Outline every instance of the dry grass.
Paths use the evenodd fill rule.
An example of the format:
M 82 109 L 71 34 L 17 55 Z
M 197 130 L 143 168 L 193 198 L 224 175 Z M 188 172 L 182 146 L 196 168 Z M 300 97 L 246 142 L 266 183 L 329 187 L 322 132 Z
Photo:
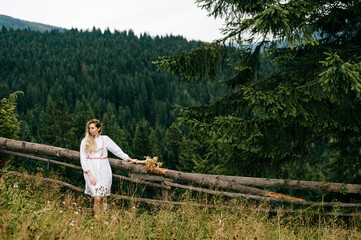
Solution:
M 302 213 L 290 215 L 282 213 L 269 214 L 258 210 L 267 207 L 260 205 L 254 205 L 244 202 L 232 201 L 232 205 L 237 205 L 239 209 L 225 209 L 220 206 L 225 202 L 220 201 L 214 202 L 221 207 L 215 209 L 193 207 L 188 205 L 180 206 L 151 207 L 144 205 L 139 206 L 135 203 L 116 201 L 109 199 L 109 210 L 95 219 L 91 208 L 92 203 L 89 197 L 81 194 L 66 190 L 53 184 L 10 175 L 2 175 L 0 179 L 0 239 L 154 239 L 361 239 L 361 226 L 360 219 L 352 219 L 345 222 L 340 219 L 322 217 L 309 215 Z

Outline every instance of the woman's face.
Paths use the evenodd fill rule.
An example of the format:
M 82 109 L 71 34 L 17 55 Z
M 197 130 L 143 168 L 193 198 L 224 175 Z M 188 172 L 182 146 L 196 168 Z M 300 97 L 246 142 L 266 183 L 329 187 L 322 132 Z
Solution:
M 90 123 L 88 128 L 89 132 L 90 135 L 96 137 L 100 134 L 99 133 L 100 128 L 97 128 L 95 124 L 94 123 Z

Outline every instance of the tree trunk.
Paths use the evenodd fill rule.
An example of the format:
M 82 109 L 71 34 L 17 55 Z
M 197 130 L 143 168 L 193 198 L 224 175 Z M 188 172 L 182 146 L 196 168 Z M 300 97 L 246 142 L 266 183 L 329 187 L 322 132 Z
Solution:
M 244 185 L 260 187 L 276 187 L 298 189 L 303 189 L 321 191 L 357 193 L 361 193 L 361 185 L 357 184 L 348 184 L 324 182 L 290 180 L 258 178 L 233 176 L 214 175 L 191 173 L 186 173 L 167 169 L 165 178 L 170 178 L 176 181 L 195 183 L 200 185 L 235 191 L 265 196 L 271 192 L 268 191 Z M 71 160 L 79 163 L 80 159 L 80 152 L 67 149 L 40 144 L 4 138 L 0 136 L 0 148 L 13 151 L 38 155 L 42 155 L 54 157 Z M 141 165 L 132 164 L 118 159 L 108 158 L 112 167 L 138 174 L 147 174 L 147 170 Z

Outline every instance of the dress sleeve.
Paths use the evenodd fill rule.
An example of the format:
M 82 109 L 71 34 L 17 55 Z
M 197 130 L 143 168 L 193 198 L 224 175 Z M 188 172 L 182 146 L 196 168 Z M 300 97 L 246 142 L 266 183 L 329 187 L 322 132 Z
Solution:
M 87 162 L 85 148 L 85 142 L 83 139 L 80 146 L 80 160 L 81 166 L 84 172 L 88 172 L 89 170 L 89 168 Z
M 104 139 L 105 145 L 107 149 L 108 150 L 118 157 L 124 160 L 126 160 L 130 157 L 128 155 L 124 153 L 120 147 L 110 138 L 108 136 L 104 136 Z

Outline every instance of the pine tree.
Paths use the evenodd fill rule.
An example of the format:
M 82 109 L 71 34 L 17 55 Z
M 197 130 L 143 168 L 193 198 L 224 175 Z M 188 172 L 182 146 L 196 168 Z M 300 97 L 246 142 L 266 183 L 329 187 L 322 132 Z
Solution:
M 102 134 L 108 135 L 116 144 L 120 146 L 122 150 L 130 156 L 132 155 L 131 150 L 131 145 L 129 133 L 124 129 L 120 128 L 120 127 L 117 122 L 115 115 L 108 116 L 108 114 L 104 114 L 102 120 L 102 127 L 103 129 Z
M 68 112 L 68 109 L 64 101 L 58 96 L 54 102 L 49 95 L 48 99 L 45 113 L 43 114 L 42 119 L 41 125 L 42 127 L 41 136 L 44 143 L 50 145 L 54 146 L 67 148 L 72 149 L 78 149 L 80 144 L 77 140 L 75 136 L 75 130 L 73 126 L 72 118 Z
M 149 124 L 145 119 L 137 124 L 133 140 L 133 144 L 132 151 L 134 155 L 134 158 L 142 159 L 146 156 L 150 156 L 152 148 L 151 147 L 151 143 L 149 139 L 150 133 L 150 128 Z
M 157 123 L 155 126 L 156 127 L 150 129 L 150 134 L 149 139 L 151 146 L 151 152 L 150 157 L 158 157 L 159 161 L 165 163 L 164 167 L 167 168 L 169 167 L 165 161 L 164 156 L 165 158 L 165 143 L 164 132 L 165 130 L 161 128 Z
M 11 94 L 10 94 L 8 98 L 3 98 L 0 103 L 0 136 L 3 137 L 7 138 L 16 139 L 20 130 L 20 122 L 19 122 L 17 113 L 15 112 L 16 106 L 16 100 L 18 96 L 18 94 L 22 94 L 22 91 L 18 91 Z M 0 168 L 2 168 L 9 159 L 8 155 L 0 154 Z
M 359 182 L 361 178 L 359 164 L 361 140 L 360 135 L 361 121 L 361 80 L 360 76 L 361 64 L 361 1 L 350 0 L 303 1 L 299 0 L 281 1 L 241 1 L 197 0 L 198 5 L 209 12 L 209 16 L 225 18 L 224 38 L 177 56 L 161 57 L 156 63 L 160 69 L 166 70 L 182 78 L 183 83 L 204 79 L 208 76 L 217 79 L 217 63 L 226 61 L 231 77 L 221 82 L 233 91 L 229 94 L 205 106 L 197 107 L 179 108 L 183 123 L 187 123 L 203 134 L 207 134 L 225 145 L 234 156 L 229 162 L 228 166 L 241 165 L 264 165 L 264 173 L 279 172 L 293 162 L 315 163 L 326 155 L 335 174 L 331 177 L 338 176 L 338 181 Z M 260 64 L 265 56 L 277 65 L 276 70 L 262 75 Z M 325 146 L 323 152 L 314 154 L 320 145 Z M 298 174 L 302 177 L 301 170 Z
M 19 91 L 10 94 L 8 98 L 3 98 L 0 103 L 0 136 L 3 137 L 9 138 L 16 139 L 18 134 L 20 131 L 20 123 L 18 119 L 18 115 L 15 111 L 16 107 L 16 100 L 18 96 L 18 94 L 23 94 L 23 92 Z
M 181 150 L 183 139 L 183 137 L 182 133 L 175 123 L 173 123 L 167 130 L 165 135 L 166 153 L 165 161 L 167 164 L 167 168 L 174 169 L 176 169 L 176 165 L 177 166 L 179 161 L 179 157 Z
M 79 141 L 79 144 L 82 138 L 84 138 L 86 129 L 85 128 L 88 121 L 94 118 L 94 113 L 90 105 L 86 100 L 83 96 L 81 102 L 77 102 L 76 106 L 75 107 L 75 111 L 76 115 L 74 119 L 75 132 L 76 136 Z

